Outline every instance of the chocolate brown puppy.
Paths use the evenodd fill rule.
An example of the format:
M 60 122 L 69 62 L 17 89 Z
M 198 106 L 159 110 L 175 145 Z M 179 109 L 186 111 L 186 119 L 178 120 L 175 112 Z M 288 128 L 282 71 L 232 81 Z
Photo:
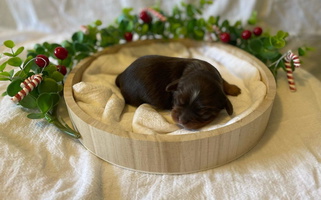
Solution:
M 226 95 L 230 95 L 237 96 L 241 91 L 237 86 L 227 83 L 221 76 L 217 69 L 207 62 L 198 59 L 180 58 L 155 55 L 142 56 L 136 60 L 123 72 L 116 77 L 116 84 L 120 89 L 126 103 L 134 106 L 138 106 L 146 102 L 159 109 L 166 109 L 171 110 L 171 114 L 174 121 L 181 126 L 187 129 L 198 129 L 212 122 L 217 116 L 221 110 L 225 109 L 230 116 L 233 112 L 233 107 Z

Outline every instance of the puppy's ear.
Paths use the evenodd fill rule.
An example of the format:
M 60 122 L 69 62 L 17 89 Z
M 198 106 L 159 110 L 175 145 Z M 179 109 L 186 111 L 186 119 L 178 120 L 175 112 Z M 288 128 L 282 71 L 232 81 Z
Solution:
M 176 80 L 170 83 L 166 86 L 166 92 L 171 92 L 176 90 L 179 82 L 179 79 Z
M 231 115 L 233 114 L 233 107 L 229 99 L 227 97 L 226 100 L 226 104 L 225 108 L 228 114 Z

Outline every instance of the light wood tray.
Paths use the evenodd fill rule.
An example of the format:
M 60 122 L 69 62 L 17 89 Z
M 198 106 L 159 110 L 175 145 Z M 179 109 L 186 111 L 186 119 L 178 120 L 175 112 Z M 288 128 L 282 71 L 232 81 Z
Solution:
M 65 82 L 64 91 L 64 96 L 70 119 L 74 127 L 83 136 L 80 140 L 85 147 L 94 154 L 104 160 L 115 165 L 134 170 L 152 173 L 171 174 L 178 174 L 195 172 L 213 168 L 230 162 L 241 156 L 254 147 L 262 136 L 267 125 L 275 96 L 276 92 L 276 86 L 274 78 L 268 68 L 261 62 L 251 55 L 233 46 L 222 44 L 214 44 L 222 48 L 231 48 L 232 51 L 242 55 L 244 59 L 257 67 L 260 72 L 262 81 L 267 85 L 267 93 L 265 98 L 261 104 L 251 113 L 237 122 L 231 124 L 211 131 L 180 135 L 166 135 L 162 134 L 150 135 L 140 134 L 118 130 L 114 130 L 109 126 L 93 118 L 84 112 L 76 103 L 73 94 L 72 86 L 81 81 L 85 69 L 98 57 L 105 54 L 115 53 L 122 48 L 144 45 L 159 42 L 169 42 L 162 40 L 144 40 L 111 47 L 81 61 L 69 74 Z M 202 45 L 206 45 L 206 43 L 187 40 L 175 40 L 175 42 L 179 42 L 188 47 L 194 47 Z

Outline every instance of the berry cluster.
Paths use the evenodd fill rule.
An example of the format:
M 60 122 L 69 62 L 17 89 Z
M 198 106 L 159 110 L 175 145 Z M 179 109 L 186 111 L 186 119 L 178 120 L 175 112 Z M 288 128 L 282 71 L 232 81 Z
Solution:
M 50 62 L 49 63 L 49 59 L 46 55 L 40 54 L 38 55 L 37 55 L 35 59 L 35 63 L 41 68 L 47 67 L 48 66 Z M 64 48 L 62 47 L 56 47 L 54 51 L 54 55 L 59 59 L 62 60 L 66 59 L 68 55 L 68 51 Z M 57 71 L 59 71 L 61 74 L 66 75 L 67 73 L 67 68 L 63 65 L 56 65 Z
M 243 30 L 240 35 L 243 40 L 247 40 L 251 38 L 252 37 L 252 33 L 256 36 L 260 36 L 261 35 L 263 31 L 261 27 L 255 27 L 252 32 L 250 30 Z M 229 43 L 231 41 L 231 37 L 230 33 L 226 32 L 222 32 L 219 36 L 221 41 L 227 43 Z
M 139 19 L 142 20 L 143 23 L 146 24 L 151 24 L 151 23 L 153 19 L 149 12 L 146 10 L 142 10 L 144 11 L 141 11 L 139 15 Z M 133 33 L 131 32 L 127 32 L 129 31 L 125 32 L 123 38 L 124 36 L 124 38 L 127 42 L 131 42 L 133 39 Z
M 140 12 L 139 16 L 142 21 L 147 24 L 151 23 L 152 21 L 152 16 L 145 10 L 144 10 Z

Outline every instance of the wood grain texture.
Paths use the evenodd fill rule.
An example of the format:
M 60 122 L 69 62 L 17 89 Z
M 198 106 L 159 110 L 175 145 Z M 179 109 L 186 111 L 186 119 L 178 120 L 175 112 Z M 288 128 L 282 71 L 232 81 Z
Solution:
M 210 44 L 188 40 L 176 40 L 170 42 L 179 42 L 188 47 L 194 47 L 202 45 L 214 45 L 220 48 L 228 49 L 241 55 L 244 59 L 257 67 L 260 72 L 262 80 L 267 85 L 267 93 L 264 100 L 257 109 L 242 119 L 229 125 L 214 130 L 182 135 L 166 135 L 162 134 L 152 135 L 139 134 L 120 130 L 115 130 L 111 127 L 91 117 L 78 107 L 73 96 L 72 86 L 81 81 L 82 75 L 84 71 L 95 59 L 101 55 L 117 52 L 120 48 L 137 46 L 149 44 L 157 42 L 168 42 L 168 40 L 145 40 L 114 46 L 106 49 L 90 57 L 85 59 L 74 68 L 67 77 L 64 88 L 64 96 L 70 118 L 73 124 L 74 128 L 80 132 L 82 136 L 80 140 L 85 147 L 95 155 L 108 162 L 129 169 L 151 173 L 170 174 L 180 174 L 200 171 L 220 166 L 232 161 L 246 153 L 256 145 L 262 136 L 267 125 L 273 104 L 276 92 L 276 84 L 273 76 L 267 67 L 261 62 L 253 56 L 233 46 L 218 43 Z

